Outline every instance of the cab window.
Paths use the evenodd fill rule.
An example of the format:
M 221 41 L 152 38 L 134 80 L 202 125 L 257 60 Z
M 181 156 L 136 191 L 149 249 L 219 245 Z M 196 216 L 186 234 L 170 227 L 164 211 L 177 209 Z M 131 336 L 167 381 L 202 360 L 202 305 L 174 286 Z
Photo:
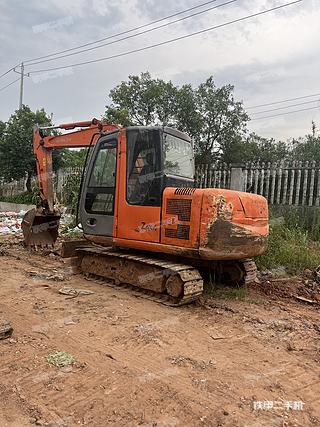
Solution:
M 102 145 L 97 154 L 91 174 L 87 191 L 85 204 L 85 208 L 88 213 L 104 214 L 109 215 L 113 215 L 114 211 L 115 184 L 116 170 L 116 157 L 117 153 L 116 142 Z
M 155 206 L 160 206 L 161 187 L 160 154 L 160 133 L 158 130 L 146 129 L 136 130 L 138 129 L 127 130 L 127 202 L 134 205 Z

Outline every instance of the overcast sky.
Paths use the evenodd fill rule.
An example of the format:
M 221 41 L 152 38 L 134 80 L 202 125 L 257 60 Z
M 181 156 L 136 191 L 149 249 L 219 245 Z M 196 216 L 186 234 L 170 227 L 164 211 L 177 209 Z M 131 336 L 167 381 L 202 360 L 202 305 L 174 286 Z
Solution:
M 25 79 L 24 102 L 34 110 L 43 107 L 48 113 L 52 113 L 55 123 L 70 120 L 86 120 L 103 114 L 110 90 L 130 74 L 137 74 L 148 70 L 153 76 L 172 81 L 180 86 L 186 82 L 196 86 L 212 74 L 217 85 L 230 84 L 235 85 L 235 98 L 244 102 L 245 108 L 291 98 L 320 93 L 320 0 L 303 0 L 302 2 L 279 10 L 167 45 L 126 56 L 93 64 L 70 68 L 49 73 L 35 74 Z M 18 63 L 100 39 L 204 3 L 202 0 L 0 0 L 0 75 Z M 25 72 L 81 62 L 104 57 L 135 49 L 217 25 L 286 3 L 291 0 L 237 0 L 232 3 L 173 25 L 108 46 L 67 58 L 26 67 Z M 254 118 L 309 108 L 307 111 L 249 122 L 249 129 L 263 136 L 279 139 L 302 136 L 310 130 L 312 119 L 320 126 L 320 96 L 295 101 L 290 104 L 306 103 L 286 109 L 268 112 L 258 115 L 253 112 L 271 110 L 291 103 L 273 105 L 261 108 L 247 109 Z M 0 92 L 0 120 L 7 120 L 19 105 L 19 82 Z M 0 89 L 19 77 L 13 71 L 0 79 Z M 229 1 L 218 0 L 192 12 L 196 12 Z

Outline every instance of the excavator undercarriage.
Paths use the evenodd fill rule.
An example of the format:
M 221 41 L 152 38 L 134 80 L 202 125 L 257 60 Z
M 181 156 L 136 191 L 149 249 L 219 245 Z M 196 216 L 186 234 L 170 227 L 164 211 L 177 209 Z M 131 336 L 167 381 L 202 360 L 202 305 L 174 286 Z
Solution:
M 181 263 L 176 263 L 154 257 L 151 257 L 146 254 L 133 254 L 123 251 L 118 251 L 111 248 L 102 249 L 98 248 L 82 248 L 78 250 L 80 257 L 80 270 L 85 274 L 93 277 L 106 279 L 105 283 L 117 287 L 129 287 L 136 291 L 140 290 L 139 294 L 169 305 L 183 305 L 191 302 L 197 299 L 203 292 L 203 280 L 198 270 L 194 267 L 190 265 Z
M 205 282 L 218 283 L 239 287 L 244 285 L 248 285 L 255 282 L 257 275 L 256 263 L 250 259 L 242 261 L 226 261 L 206 263 L 198 262 L 189 259 L 177 260 L 176 262 L 170 261 L 168 257 L 164 256 L 155 257 L 145 253 L 115 249 L 111 247 L 107 248 L 91 247 L 80 248 L 76 250 L 78 271 L 93 280 L 111 287 L 120 289 L 127 289 L 139 296 L 171 306 L 181 306 L 197 300 L 204 292 Z

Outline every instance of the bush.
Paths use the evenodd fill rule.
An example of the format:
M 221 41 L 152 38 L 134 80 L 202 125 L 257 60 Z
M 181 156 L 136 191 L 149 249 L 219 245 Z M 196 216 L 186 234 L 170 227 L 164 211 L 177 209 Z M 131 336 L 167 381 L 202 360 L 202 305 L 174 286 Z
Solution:
M 37 190 L 35 187 L 32 192 L 25 192 L 17 195 L 11 196 L 4 196 L 0 198 L 0 201 L 4 202 L 22 204 L 36 204 L 37 202 Z
M 298 229 L 307 231 L 310 239 L 316 240 L 320 240 L 320 207 L 311 206 L 313 207 L 305 206 L 293 206 L 282 205 L 278 206 L 270 206 L 270 212 L 271 222 L 275 221 L 276 223 L 280 216 L 289 229 Z
M 81 179 L 81 174 L 72 174 L 67 177 L 62 189 L 63 199 L 63 204 L 68 207 L 70 207 L 73 211 L 75 213 L 77 208 L 78 198 L 80 189 Z
M 274 269 L 280 267 L 284 267 L 287 273 L 291 274 L 295 274 L 307 269 L 314 270 L 320 263 L 320 243 L 312 240 L 309 233 L 299 226 L 290 226 L 287 224 L 275 224 L 270 226 L 270 233 L 267 253 L 256 259 L 259 270 Z

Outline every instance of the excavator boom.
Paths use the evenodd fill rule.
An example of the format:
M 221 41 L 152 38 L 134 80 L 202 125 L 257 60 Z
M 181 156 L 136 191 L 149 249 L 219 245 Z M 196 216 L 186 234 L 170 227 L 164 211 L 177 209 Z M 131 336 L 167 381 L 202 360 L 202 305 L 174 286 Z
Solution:
M 54 245 L 58 235 L 58 231 L 60 216 L 60 212 L 57 208 L 54 193 L 52 161 L 52 150 L 55 149 L 89 147 L 94 145 L 102 132 L 109 132 L 120 128 L 116 125 L 106 124 L 96 119 L 90 121 L 86 121 L 61 124 L 57 126 L 53 126 L 43 127 L 35 126 L 33 138 L 33 147 L 36 160 L 39 201 L 36 208 L 27 212 L 22 222 L 22 228 L 24 236 L 24 241 L 27 246 L 38 246 Z M 75 131 L 64 134 L 48 135 L 48 131 L 54 130 Z

